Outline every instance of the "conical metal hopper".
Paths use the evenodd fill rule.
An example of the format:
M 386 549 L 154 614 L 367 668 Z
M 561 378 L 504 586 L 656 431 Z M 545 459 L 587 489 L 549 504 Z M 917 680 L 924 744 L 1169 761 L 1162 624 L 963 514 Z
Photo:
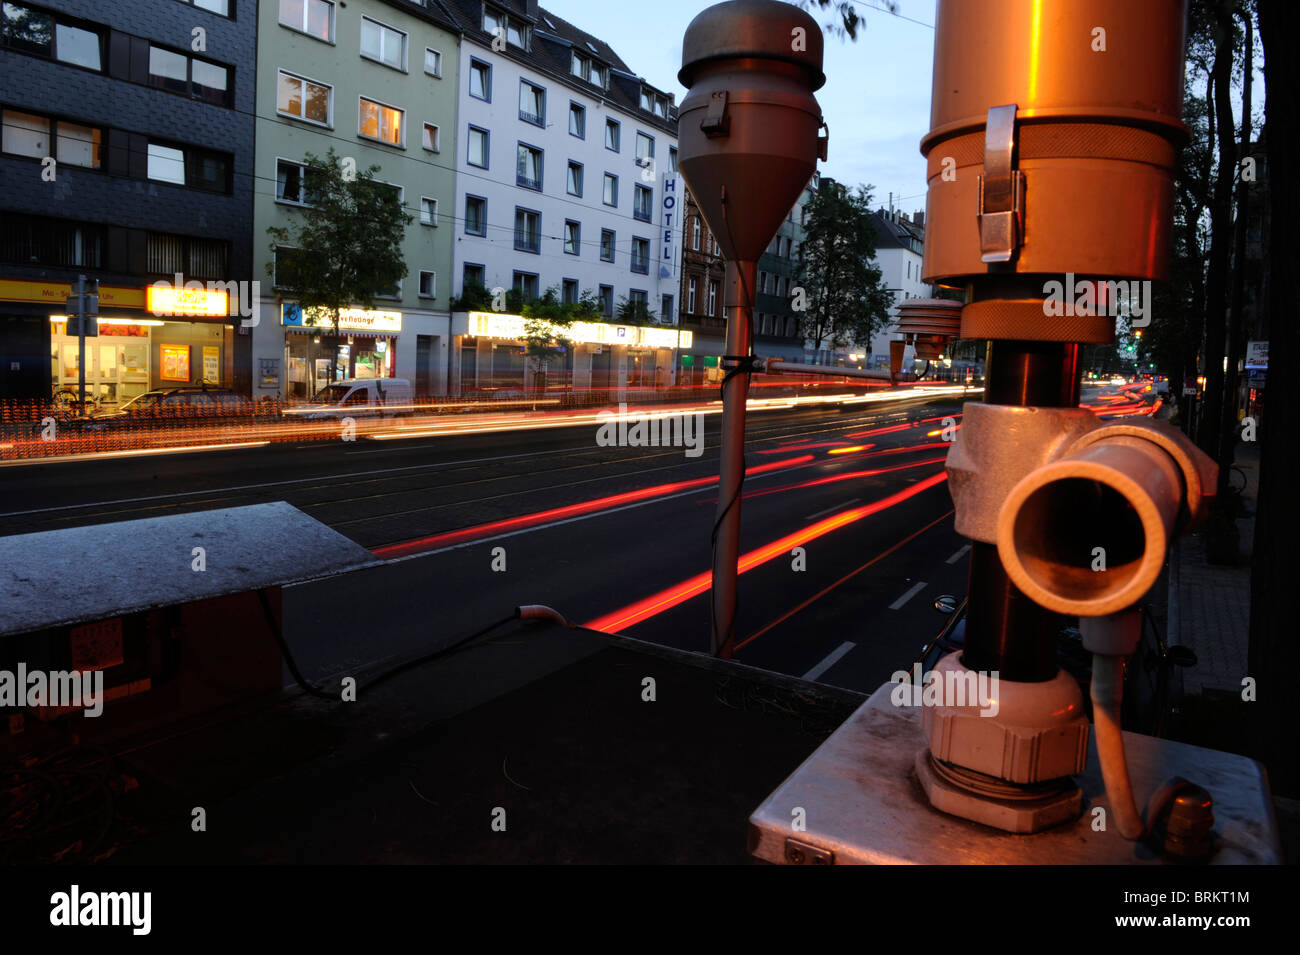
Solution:
M 757 261 L 816 169 L 822 116 L 813 92 L 824 84 L 822 34 L 814 18 L 790 4 L 776 0 L 731 0 L 706 9 L 689 24 L 683 41 L 683 66 L 678 77 L 690 91 L 679 110 L 679 167 L 704 217 L 728 261 Z

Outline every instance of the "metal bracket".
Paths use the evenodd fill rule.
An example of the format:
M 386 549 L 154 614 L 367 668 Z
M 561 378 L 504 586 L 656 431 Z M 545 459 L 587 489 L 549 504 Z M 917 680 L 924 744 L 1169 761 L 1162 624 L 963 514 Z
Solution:
M 1011 261 L 1022 242 L 1024 178 L 1022 172 L 1014 167 L 1016 140 L 1015 124 L 1017 104 L 991 107 L 988 113 L 983 174 L 979 178 L 979 219 L 982 261 L 986 263 L 1003 263 Z
M 819 129 L 823 129 L 827 132 L 818 136 L 818 157 L 823 161 L 828 161 L 829 128 L 827 123 L 823 120 L 820 125 Z
M 797 840 L 792 837 L 786 838 L 784 857 L 787 863 L 795 865 L 832 865 L 834 860 L 833 852 L 808 843 Z
M 720 90 L 712 93 L 710 98 L 706 115 L 701 121 L 700 128 L 708 138 L 715 138 L 729 135 L 730 118 L 727 112 L 728 90 Z

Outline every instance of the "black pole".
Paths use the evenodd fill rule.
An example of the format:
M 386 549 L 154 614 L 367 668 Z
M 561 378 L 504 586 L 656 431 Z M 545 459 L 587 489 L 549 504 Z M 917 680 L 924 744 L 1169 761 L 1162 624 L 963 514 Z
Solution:
M 1056 676 L 1055 640 L 1064 618 L 1037 605 L 1019 590 L 1009 578 L 999 558 L 996 545 L 973 540 L 970 567 L 966 636 L 962 662 L 969 670 L 997 671 L 1000 678 L 1019 682 L 1044 682 Z M 989 342 L 984 402 L 991 404 L 1050 407 L 1077 407 L 1080 398 L 1081 346 L 1071 343 L 1002 340 Z

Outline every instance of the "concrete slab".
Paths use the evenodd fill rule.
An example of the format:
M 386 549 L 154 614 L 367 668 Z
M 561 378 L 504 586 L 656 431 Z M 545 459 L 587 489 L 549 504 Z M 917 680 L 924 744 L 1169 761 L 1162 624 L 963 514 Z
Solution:
M 369 551 L 283 501 L 255 505 L 0 537 L 0 634 L 20 633 L 319 578 L 382 563 Z M 197 569 L 195 548 L 203 548 L 203 570 Z

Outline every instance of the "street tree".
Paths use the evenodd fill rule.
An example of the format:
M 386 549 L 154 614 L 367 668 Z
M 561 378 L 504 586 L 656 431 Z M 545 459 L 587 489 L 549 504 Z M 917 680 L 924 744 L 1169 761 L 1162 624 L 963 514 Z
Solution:
M 806 205 L 805 239 L 800 247 L 796 273 L 797 285 L 793 304 L 800 316 L 801 333 L 819 352 L 825 343 L 834 349 L 858 342 L 869 342 L 873 334 L 888 323 L 892 299 L 883 282 L 881 270 L 874 262 L 876 253 L 869 187 L 859 186 L 851 192 L 842 185 L 827 180 Z
M 331 380 L 338 378 L 340 312 L 348 307 L 373 307 L 375 297 L 393 294 L 408 270 L 400 246 L 413 217 L 404 208 L 396 188 L 375 178 L 381 169 L 377 164 L 360 171 L 350 159 L 341 159 L 331 147 L 324 158 L 307 153 L 301 186 L 305 207 L 293 213 L 294 221 L 289 226 L 268 228 L 273 257 L 266 269 L 280 287 L 291 292 L 303 310 L 304 322 L 333 328 L 333 356 Z

